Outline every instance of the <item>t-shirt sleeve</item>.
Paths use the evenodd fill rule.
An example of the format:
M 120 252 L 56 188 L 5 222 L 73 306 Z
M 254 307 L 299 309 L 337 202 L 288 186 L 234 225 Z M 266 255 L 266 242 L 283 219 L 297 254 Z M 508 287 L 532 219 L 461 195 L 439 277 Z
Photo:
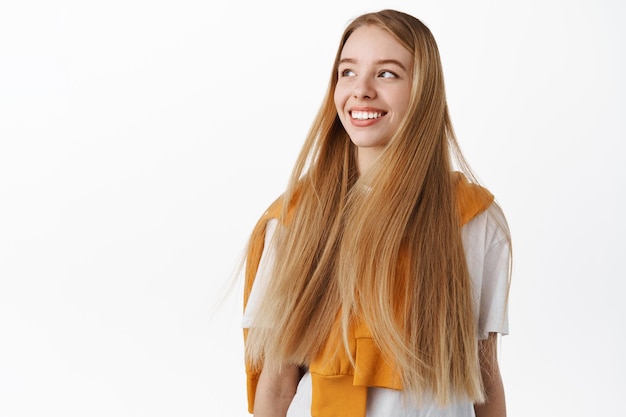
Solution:
M 475 316 L 477 327 L 477 334 L 479 339 L 486 339 L 491 332 L 499 333 L 505 335 L 509 333 L 508 318 L 508 301 L 510 261 L 510 244 L 509 233 L 505 218 L 501 210 L 496 204 L 492 204 L 489 208 L 465 225 L 463 229 L 463 240 L 469 272 L 471 277 Z
M 272 268 L 275 261 L 275 252 L 272 240 L 278 221 L 277 219 L 270 219 L 266 226 L 264 247 L 257 271 L 243 316 L 242 323 L 242 328 L 251 328 L 266 292 Z

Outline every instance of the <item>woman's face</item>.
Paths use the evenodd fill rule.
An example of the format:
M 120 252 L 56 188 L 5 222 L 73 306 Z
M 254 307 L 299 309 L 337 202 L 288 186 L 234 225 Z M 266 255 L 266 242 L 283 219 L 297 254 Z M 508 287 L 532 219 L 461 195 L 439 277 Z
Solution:
M 338 80 L 334 95 L 334 100 L 338 115 L 351 140 L 358 149 L 359 167 L 362 173 L 383 151 L 393 133 L 397 130 L 408 106 L 411 90 L 413 55 L 387 31 L 377 26 L 369 25 L 360 27 L 352 33 L 343 47 L 338 68 Z

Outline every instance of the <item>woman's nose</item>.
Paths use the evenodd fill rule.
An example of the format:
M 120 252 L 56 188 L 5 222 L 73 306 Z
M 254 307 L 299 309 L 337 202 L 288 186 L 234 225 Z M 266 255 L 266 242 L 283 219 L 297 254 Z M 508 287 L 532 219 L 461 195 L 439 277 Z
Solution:
M 372 80 L 365 78 L 361 78 L 356 82 L 354 90 L 354 98 L 361 99 L 371 99 L 375 98 L 376 94 L 375 89 L 373 85 Z

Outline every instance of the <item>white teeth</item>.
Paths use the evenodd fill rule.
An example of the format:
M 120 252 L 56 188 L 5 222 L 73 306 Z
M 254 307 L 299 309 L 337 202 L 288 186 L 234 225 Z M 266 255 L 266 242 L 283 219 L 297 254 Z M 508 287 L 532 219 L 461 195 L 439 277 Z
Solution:
M 353 111 L 352 111 L 350 116 L 354 119 L 361 120 L 374 119 L 382 117 L 382 113 L 378 112 Z

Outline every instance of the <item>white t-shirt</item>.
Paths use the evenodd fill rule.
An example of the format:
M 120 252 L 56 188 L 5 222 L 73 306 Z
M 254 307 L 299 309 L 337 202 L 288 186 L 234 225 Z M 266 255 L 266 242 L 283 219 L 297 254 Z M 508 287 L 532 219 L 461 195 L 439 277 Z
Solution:
M 508 320 L 507 301 L 510 253 L 508 232 L 504 216 L 499 207 L 493 203 L 489 208 L 466 224 L 462 230 L 462 239 L 471 280 L 478 339 L 486 339 L 491 332 L 508 335 Z M 426 400 L 418 407 L 406 399 L 401 391 L 390 389 L 369 387 L 368 393 L 366 417 L 475 417 L 473 405 L 470 401 L 458 401 L 442 409 L 433 401 Z M 278 220 L 271 219 L 266 228 L 265 247 L 242 321 L 244 329 L 251 327 L 270 279 L 269 275 L 275 256 L 271 240 Z M 287 417 L 310 417 L 312 388 L 310 375 L 306 373 L 299 383 L 296 394 L 289 408 Z

